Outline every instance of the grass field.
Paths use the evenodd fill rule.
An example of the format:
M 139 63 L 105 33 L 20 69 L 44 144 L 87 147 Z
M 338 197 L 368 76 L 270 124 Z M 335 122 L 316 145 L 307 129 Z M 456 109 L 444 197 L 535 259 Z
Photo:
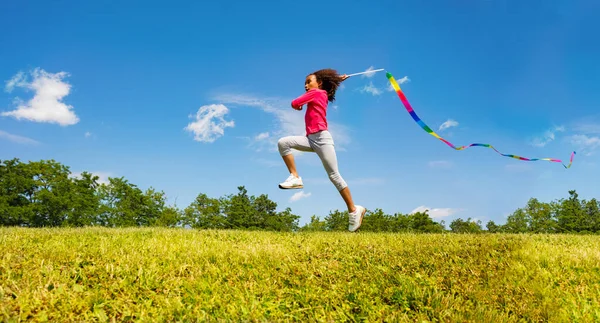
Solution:
M 235 231 L 203 231 L 159 228 L 129 229 L 88 228 L 82 229 L 36 229 L 0 228 L 0 320 L 5 321 L 196 321 L 371 321 L 514 322 L 518 321 L 585 322 L 600 321 L 600 236 L 539 235 L 494 235 L 345 233 L 287 233 Z

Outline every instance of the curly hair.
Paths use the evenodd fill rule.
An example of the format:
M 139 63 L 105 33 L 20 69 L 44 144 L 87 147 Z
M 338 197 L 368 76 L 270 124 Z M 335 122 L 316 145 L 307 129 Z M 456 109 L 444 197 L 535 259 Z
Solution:
M 339 86 L 342 81 L 341 77 L 336 70 L 332 69 L 322 69 L 310 74 L 311 75 L 315 75 L 317 83 L 321 83 L 321 88 L 327 92 L 328 96 L 328 100 L 331 102 L 335 101 L 335 94 Z

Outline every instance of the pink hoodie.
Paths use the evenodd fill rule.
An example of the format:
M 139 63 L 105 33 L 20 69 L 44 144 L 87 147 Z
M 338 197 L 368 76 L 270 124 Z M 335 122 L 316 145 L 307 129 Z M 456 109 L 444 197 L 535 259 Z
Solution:
M 293 108 L 298 108 L 307 103 L 307 108 L 305 118 L 306 135 L 329 129 L 326 118 L 328 102 L 328 96 L 326 91 L 321 89 L 311 89 L 291 102 Z

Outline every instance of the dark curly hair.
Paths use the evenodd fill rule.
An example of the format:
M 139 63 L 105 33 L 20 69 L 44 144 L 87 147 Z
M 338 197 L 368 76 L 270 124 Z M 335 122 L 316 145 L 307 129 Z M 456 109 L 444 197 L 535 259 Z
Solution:
M 340 84 L 343 80 L 336 70 L 332 69 L 321 69 L 308 75 L 315 75 L 317 83 L 321 83 L 321 88 L 327 92 L 328 96 L 328 100 L 331 102 L 335 101 L 335 94 Z

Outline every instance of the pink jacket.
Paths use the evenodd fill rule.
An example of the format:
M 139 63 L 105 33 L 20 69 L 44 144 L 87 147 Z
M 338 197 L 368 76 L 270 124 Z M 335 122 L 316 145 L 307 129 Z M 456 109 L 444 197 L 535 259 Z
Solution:
M 327 92 L 325 90 L 317 89 L 311 89 L 291 102 L 292 107 L 297 108 L 307 104 L 307 108 L 305 118 L 306 135 L 329 129 L 326 118 L 328 102 Z

